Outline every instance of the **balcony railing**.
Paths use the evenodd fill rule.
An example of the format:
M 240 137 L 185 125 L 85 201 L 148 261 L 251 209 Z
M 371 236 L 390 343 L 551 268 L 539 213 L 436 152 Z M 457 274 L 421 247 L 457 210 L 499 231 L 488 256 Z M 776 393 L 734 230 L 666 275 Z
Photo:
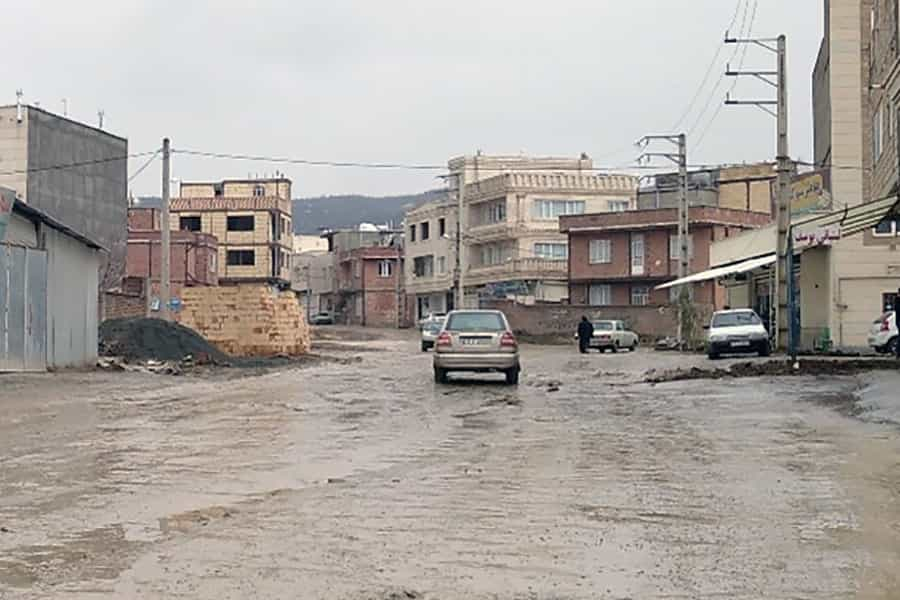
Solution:
M 471 277 L 477 280 L 512 279 L 540 279 L 544 278 L 563 279 L 568 276 L 568 265 L 566 260 L 552 260 L 532 257 L 528 258 L 514 259 L 495 265 L 471 265 L 469 272 Z

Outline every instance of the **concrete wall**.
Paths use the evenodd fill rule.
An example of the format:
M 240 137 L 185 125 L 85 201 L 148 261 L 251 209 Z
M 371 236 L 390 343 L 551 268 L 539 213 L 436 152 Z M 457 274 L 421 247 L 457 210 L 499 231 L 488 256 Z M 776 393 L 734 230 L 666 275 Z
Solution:
M 53 229 L 45 228 L 48 259 L 48 329 L 47 362 L 50 368 L 84 367 L 95 364 L 98 353 L 98 275 L 100 263 L 100 253 Z
M 23 108 L 23 119 L 21 123 L 17 122 L 17 110 L 15 106 L 0 107 L 0 185 L 15 191 L 24 198 L 27 190 L 28 142 L 28 111 Z
M 247 180 L 226 180 L 219 182 L 183 182 L 179 187 L 179 196 L 183 198 L 210 198 L 215 197 L 217 188 L 221 189 L 221 197 L 232 198 L 241 198 L 254 197 L 257 186 L 262 186 L 264 190 L 263 197 L 276 197 L 291 200 L 291 181 L 286 179 L 249 179 Z

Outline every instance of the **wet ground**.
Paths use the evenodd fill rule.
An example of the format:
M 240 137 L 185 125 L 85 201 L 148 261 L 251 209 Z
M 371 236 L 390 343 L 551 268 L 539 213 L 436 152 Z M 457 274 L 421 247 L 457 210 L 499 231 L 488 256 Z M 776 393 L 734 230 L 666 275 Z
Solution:
M 579 355 L 570 347 L 525 347 L 522 385 L 511 389 L 488 377 L 436 387 L 429 362 L 412 336 L 394 334 L 381 339 L 332 331 L 326 351 L 345 360 L 261 375 L 182 377 L 106 372 L 2 377 L 0 393 L 0 599 L 200 598 L 220 600 L 246 598 L 450 599 L 699 598 L 887 599 L 900 597 L 900 430 L 892 418 L 900 376 L 885 372 L 858 376 L 694 380 L 652 385 L 643 382 L 647 370 L 707 364 L 703 357 L 652 353 Z

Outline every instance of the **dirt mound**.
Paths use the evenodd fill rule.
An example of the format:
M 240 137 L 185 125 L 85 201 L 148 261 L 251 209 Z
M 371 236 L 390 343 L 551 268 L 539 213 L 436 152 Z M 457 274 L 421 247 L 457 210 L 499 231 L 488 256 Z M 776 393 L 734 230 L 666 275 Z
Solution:
M 855 375 L 862 372 L 899 368 L 895 360 L 875 359 L 841 360 L 815 359 L 804 359 L 799 361 L 799 366 L 795 369 L 792 361 L 777 360 L 763 362 L 747 362 L 735 363 L 729 368 L 716 368 L 704 369 L 695 367 L 688 369 L 676 369 L 659 372 L 652 370 L 646 373 L 645 383 L 658 383 L 702 379 L 716 379 L 773 376 L 795 376 Z
M 136 319 L 114 319 L 105 321 L 101 324 L 99 334 L 99 351 L 102 356 L 118 356 L 131 361 L 153 360 L 160 361 L 181 361 L 190 355 L 197 364 L 212 363 L 226 363 L 230 358 L 193 330 L 176 323 L 168 322 L 160 319 L 138 318 Z

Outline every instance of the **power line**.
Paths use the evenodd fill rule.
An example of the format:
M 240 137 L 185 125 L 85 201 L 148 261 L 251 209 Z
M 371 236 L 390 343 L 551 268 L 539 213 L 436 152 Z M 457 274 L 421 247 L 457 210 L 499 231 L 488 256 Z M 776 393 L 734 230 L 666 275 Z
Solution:
M 684 112 L 675 124 L 668 130 L 673 131 L 677 131 L 680 126 L 690 113 L 693 108 L 695 103 L 704 89 L 715 65 L 725 45 L 720 42 L 713 57 L 708 66 L 702 80 L 695 93 Z M 726 30 L 730 30 L 734 25 L 737 19 L 742 4 L 745 0 L 738 0 L 735 6 L 734 13 Z
M 173 149 L 172 153 L 210 158 L 276 163 L 348 168 L 388 169 L 445 171 L 447 166 L 439 165 L 393 163 L 373 163 L 346 161 L 337 161 L 302 159 L 282 157 L 271 157 L 250 155 L 222 153 L 180 149 Z
M 159 151 L 155 151 L 146 163 L 142 166 L 134 173 L 129 177 L 128 182 L 131 183 L 135 179 L 155 161 L 159 154 Z
M 40 167 L 33 167 L 22 169 L 0 172 L 0 175 L 15 175 L 58 170 L 76 169 L 81 167 L 127 160 L 133 158 L 137 158 L 157 153 L 158 149 L 152 151 L 144 152 L 106 158 L 52 165 Z

